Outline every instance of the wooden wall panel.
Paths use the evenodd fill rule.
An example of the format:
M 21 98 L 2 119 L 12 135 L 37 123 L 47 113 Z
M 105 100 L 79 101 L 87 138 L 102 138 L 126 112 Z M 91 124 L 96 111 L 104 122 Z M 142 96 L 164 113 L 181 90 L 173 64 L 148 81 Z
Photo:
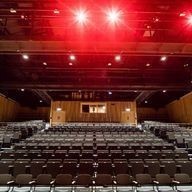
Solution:
M 5 97 L 4 95 L 0 95 L 0 121 L 14 121 L 17 115 L 18 110 L 19 106 L 20 105 L 16 102 L 10 99 Z
M 51 105 L 50 119 L 53 121 L 55 121 L 56 120 L 52 119 L 52 114 L 58 107 L 62 108 L 62 110 L 66 112 L 66 121 L 69 122 L 120 122 L 121 120 L 121 114 L 123 110 L 124 112 L 126 108 L 130 108 L 133 113 L 134 111 L 135 117 L 135 123 L 137 120 L 136 107 L 136 103 L 134 102 L 105 102 L 107 106 L 107 113 L 99 113 L 95 114 L 85 113 L 81 113 L 81 103 L 83 102 L 77 101 L 53 101 Z M 88 103 L 90 102 L 85 102 Z
M 174 122 L 192 123 L 192 92 L 190 92 L 190 93 L 182 97 L 178 100 L 176 100 L 172 102 L 166 106 L 169 116 L 170 120 Z

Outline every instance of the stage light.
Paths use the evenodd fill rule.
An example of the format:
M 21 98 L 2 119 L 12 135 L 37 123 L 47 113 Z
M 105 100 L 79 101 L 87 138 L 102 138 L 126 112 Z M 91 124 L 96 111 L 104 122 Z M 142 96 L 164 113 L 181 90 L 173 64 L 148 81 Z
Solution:
M 108 11 L 107 14 L 107 19 L 110 23 L 114 24 L 118 24 L 116 23 L 120 22 L 122 14 L 122 11 L 120 10 L 114 9 L 112 9 Z
M 185 17 L 186 15 L 186 13 L 184 12 L 182 12 L 178 15 L 181 17 Z
M 55 14 L 60 14 L 60 11 L 57 9 L 56 9 L 52 12 Z
M 70 55 L 69 58 L 71 61 L 75 61 L 76 59 L 75 55 Z
M 163 62 L 167 60 L 167 57 L 165 56 L 163 56 L 159 59 Z
M 118 62 L 122 61 L 121 60 L 121 56 L 120 55 L 116 55 L 115 57 L 115 61 Z
M 188 18 L 188 24 L 191 25 L 192 25 L 192 16 L 191 14 Z
M 29 58 L 30 57 L 26 54 L 23 54 L 22 57 L 24 60 L 28 60 Z
M 10 13 L 17 13 L 16 9 L 12 8 L 10 8 Z
M 88 15 L 86 10 L 79 10 L 75 12 L 75 21 L 80 24 L 85 24 L 88 20 Z
M 108 66 L 112 66 L 112 63 L 108 63 Z

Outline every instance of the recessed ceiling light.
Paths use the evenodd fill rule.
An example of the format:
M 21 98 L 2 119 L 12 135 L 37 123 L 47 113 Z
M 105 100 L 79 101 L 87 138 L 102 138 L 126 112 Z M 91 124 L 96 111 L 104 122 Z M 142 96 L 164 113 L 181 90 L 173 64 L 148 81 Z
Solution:
M 110 95 L 112 95 L 112 92 L 110 91 L 107 93 Z
M 75 55 L 70 55 L 69 57 L 71 61 L 77 60 L 76 59 Z
M 45 62 L 42 63 L 44 64 L 42 65 L 47 66 L 47 63 Z
M 22 92 L 26 91 L 24 90 L 26 89 L 21 89 Z
M 59 14 L 61 12 L 57 9 L 56 9 L 52 12 L 55 14 Z
M 163 56 L 159 59 L 162 61 L 166 61 L 167 59 L 167 57 L 165 56 Z
M 115 58 L 116 63 L 117 62 L 121 61 L 121 55 L 116 55 Z
M 20 19 L 25 19 L 25 16 L 23 15 L 19 16 L 22 18 Z
M 30 57 L 26 54 L 23 54 L 22 57 L 24 60 L 28 60 L 29 58 Z
M 148 67 L 152 64 L 148 63 L 147 62 L 146 67 Z
M 163 93 L 166 93 L 167 91 L 168 90 L 163 90 Z
M 12 8 L 10 8 L 10 13 L 17 13 L 16 9 Z
M 69 65 L 70 66 L 72 66 L 74 64 L 70 62 Z
M 186 13 L 184 12 L 182 12 L 178 15 L 181 17 L 185 17 L 186 15 Z
M 149 102 L 146 100 L 145 103 L 146 104 Z
M 44 101 L 41 100 L 38 102 L 42 103 Z
M 108 66 L 112 66 L 112 63 L 108 63 Z

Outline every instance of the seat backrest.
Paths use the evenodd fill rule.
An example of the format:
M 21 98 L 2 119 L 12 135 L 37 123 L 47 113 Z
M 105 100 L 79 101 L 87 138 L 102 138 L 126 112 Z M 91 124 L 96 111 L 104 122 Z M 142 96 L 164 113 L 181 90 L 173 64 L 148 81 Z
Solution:
M 15 180 L 16 184 L 22 185 L 26 185 L 29 184 L 30 181 L 32 181 L 32 174 L 21 174 L 17 175 Z
M 0 185 L 6 185 L 7 183 L 8 182 L 12 180 L 13 180 L 13 179 L 12 175 L 8 174 L 0 174 Z
M 104 186 L 107 185 L 112 185 L 113 184 L 112 177 L 110 174 L 98 174 L 95 179 L 95 184 L 98 185 Z
M 71 185 L 72 183 L 72 175 L 70 174 L 58 174 L 55 179 L 55 184 L 58 185 Z
M 77 176 L 76 183 L 78 185 L 87 185 L 88 186 L 92 184 L 92 180 L 91 175 L 87 174 L 80 174 Z
M 152 179 L 150 174 L 136 174 L 136 181 L 141 185 L 152 184 Z
M 52 178 L 51 174 L 41 174 L 37 176 L 37 180 L 36 181 L 37 185 L 49 185 L 52 179 Z
M 118 185 L 128 185 L 132 184 L 133 180 L 133 177 L 127 174 L 118 174 L 116 177 L 116 181 Z
M 172 180 L 168 174 L 157 174 L 156 176 L 156 180 L 160 183 L 158 184 L 171 184 L 172 182 Z
M 189 175 L 187 174 L 175 174 L 174 176 L 175 180 L 180 182 L 180 184 L 187 184 L 191 182 L 190 179 Z

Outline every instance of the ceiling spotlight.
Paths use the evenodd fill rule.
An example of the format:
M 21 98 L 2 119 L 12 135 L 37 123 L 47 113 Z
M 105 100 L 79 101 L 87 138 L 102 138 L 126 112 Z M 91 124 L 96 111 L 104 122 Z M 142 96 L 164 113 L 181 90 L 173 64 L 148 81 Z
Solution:
M 56 9 L 52 12 L 55 14 L 60 14 L 60 11 L 57 9 Z
M 21 17 L 20 15 L 21 19 L 25 19 L 25 15 L 21 15 Z
M 21 91 L 24 92 L 26 90 L 22 88 Z
M 162 61 L 166 61 L 167 59 L 167 57 L 165 56 L 163 56 L 159 59 Z
M 30 57 L 26 54 L 23 54 L 22 57 L 24 60 L 28 60 L 29 58 Z
M 163 93 L 166 93 L 167 91 L 168 90 L 163 90 Z
M 122 61 L 121 60 L 121 56 L 120 55 L 116 55 L 115 57 L 115 61 L 118 62 Z
M 153 17 L 153 20 L 155 23 L 159 22 L 159 18 L 155 17 L 154 19 Z
M 16 9 L 12 8 L 10 8 L 10 13 L 17 13 Z
M 69 57 L 71 61 L 77 60 L 76 59 L 75 55 L 70 55 Z
M 112 66 L 112 63 L 108 63 L 108 66 Z
M 110 23 L 114 24 L 118 23 L 121 19 L 122 13 L 122 11 L 117 9 L 111 9 L 113 10 L 109 10 L 107 13 L 107 18 Z
M 42 63 L 44 64 L 42 65 L 47 66 L 47 63 L 45 62 Z
M 134 93 L 137 93 L 139 91 L 135 90 Z
M 112 95 L 112 92 L 110 91 L 107 93 L 110 95 Z
M 85 24 L 88 20 L 88 15 L 86 10 L 79 10 L 75 12 L 75 21 L 80 24 Z
M 146 67 L 148 67 L 152 64 L 148 63 L 147 62 Z
M 70 66 L 72 66 L 74 64 L 70 62 L 69 65 Z
M 186 13 L 184 12 L 182 12 L 178 15 L 181 17 L 185 17 L 186 15 Z
M 149 101 L 145 100 L 145 104 L 149 103 L 147 102 Z
M 42 103 L 44 101 L 41 100 L 38 102 Z

